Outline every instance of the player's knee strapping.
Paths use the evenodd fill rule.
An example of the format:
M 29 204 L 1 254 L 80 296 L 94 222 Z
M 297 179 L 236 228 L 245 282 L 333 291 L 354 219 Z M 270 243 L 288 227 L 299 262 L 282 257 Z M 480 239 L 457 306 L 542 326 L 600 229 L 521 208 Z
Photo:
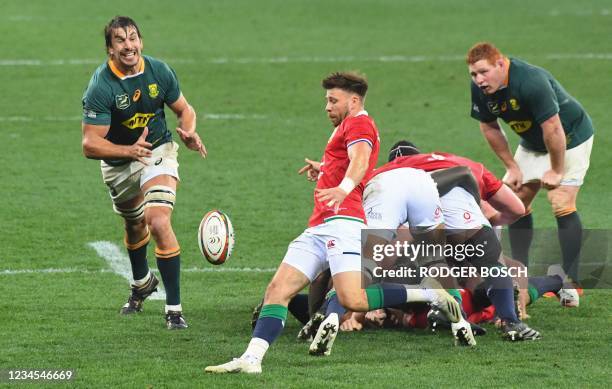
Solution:
M 116 205 L 113 205 L 114 211 L 125 219 L 132 221 L 138 221 L 144 218 L 144 211 L 145 203 L 143 202 L 132 208 L 121 208 Z
M 175 203 L 176 197 L 176 193 L 174 189 L 170 187 L 162 185 L 156 185 L 151 187 L 145 192 L 144 199 L 144 208 L 155 207 L 167 207 L 173 209 Z

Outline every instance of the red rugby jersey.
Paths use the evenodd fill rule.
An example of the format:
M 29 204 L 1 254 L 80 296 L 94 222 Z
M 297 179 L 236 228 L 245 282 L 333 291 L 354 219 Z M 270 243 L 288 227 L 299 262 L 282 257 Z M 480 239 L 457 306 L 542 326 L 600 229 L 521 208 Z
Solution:
M 367 142 L 372 149 L 367 170 L 363 180 L 347 195 L 336 214 L 333 207 L 328 207 L 325 202 L 320 202 L 314 196 L 314 209 L 308 223 L 309 227 L 315 226 L 337 217 L 357 220 L 365 223 L 365 216 L 362 204 L 363 191 L 366 179 L 371 173 L 377 162 L 380 144 L 379 135 L 375 123 L 368 115 L 366 111 L 361 111 L 355 116 L 345 118 L 332 134 L 325 149 L 321 163 L 321 167 L 316 186 L 317 190 L 337 187 L 344 178 L 350 162 L 348 155 L 348 149 L 351 145 L 361 142 Z
M 399 157 L 375 170 L 372 175 L 372 177 L 383 172 L 399 168 L 408 167 L 419 169 L 429 172 L 431 171 L 459 166 L 466 166 L 470 169 L 478 184 L 480 191 L 481 198 L 486 201 L 495 194 L 503 184 L 495 175 L 485 168 L 483 164 L 453 154 L 440 152 L 434 152 L 426 154 L 419 154 Z

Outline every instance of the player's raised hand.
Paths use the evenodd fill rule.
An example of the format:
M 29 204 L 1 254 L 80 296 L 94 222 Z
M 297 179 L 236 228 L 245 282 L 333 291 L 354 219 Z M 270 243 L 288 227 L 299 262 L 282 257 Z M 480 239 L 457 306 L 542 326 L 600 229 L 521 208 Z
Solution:
M 512 168 L 507 170 L 506 174 L 503 179 L 503 182 L 509 186 L 513 191 L 517 192 L 521 188 L 522 184 L 522 180 L 523 176 L 521 171 L 518 167 L 516 168 Z
M 148 127 L 145 127 L 141 135 L 133 145 L 129 146 L 129 154 L 131 159 L 136 160 L 146 165 L 148 165 L 145 158 L 151 157 L 152 153 L 151 148 L 152 144 L 146 141 L 146 138 L 148 134 Z
M 302 175 L 300 174 L 306 173 L 306 177 L 309 181 L 313 181 L 313 182 L 317 180 L 319 172 L 320 172 L 321 163 L 320 162 L 311 160 L 307 158 L 305 158 L 306 165 L 299 170 L 298 174 Z
M 547 171 L 543 174 L 542 181 L 542 187 L 549 190 L 556 189 L 560 185 L 562 178 L 562 174 L 558 173 L 551 169 Z
M 333 187 L 335 188 L 321 189 L 315 189 L 315 196 L 318 201 L 323 202 L 329 207 L 333 207 L 335 213 L 338 213 L 340 206 L 346 197 L 349 194 L 339 187 Z
M 194 151 L 198 151 L 203 158 L 206 158 L 207 155 L 207 151 L 197 132 L 195 130 L 188 132 L 177 126 L 176 130 L 180 138 L 187 148 Z

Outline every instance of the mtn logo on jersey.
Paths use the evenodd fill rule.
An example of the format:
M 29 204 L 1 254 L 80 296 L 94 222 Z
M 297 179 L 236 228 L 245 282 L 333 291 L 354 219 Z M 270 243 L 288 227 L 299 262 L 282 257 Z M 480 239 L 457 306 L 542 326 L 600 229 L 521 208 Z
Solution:
M 116 107 L 119 109 L 123 110 L 129 107 L 130 105 L 130 99 L 128 95 L 129 94 L 123 94 L 121 95 L 116 95 L 115 97 Z
M 143 128 L 149 123 L 150 119 L 156 115 L 153 113 L 136 113 L 135 115 L 121 123 L 125 126 L 130 129 Z
M 526 121 L 512 121 L 508 122 L 508 125 L 518 134 L 525 132 L 530 129 L 532 125 L 532 121 L 528 120 L 524 120 Z

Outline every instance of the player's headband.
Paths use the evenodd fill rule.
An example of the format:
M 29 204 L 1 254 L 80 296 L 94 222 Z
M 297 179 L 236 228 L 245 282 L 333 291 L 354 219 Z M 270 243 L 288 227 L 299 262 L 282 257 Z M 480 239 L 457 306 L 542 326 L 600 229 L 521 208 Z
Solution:
M 400 144 L 390 150 L 388 160 L 390 162 L 399 157 L 404 156 L 418 154 L 420 153 L 420 150 L 413 145 L 405 144 Z

